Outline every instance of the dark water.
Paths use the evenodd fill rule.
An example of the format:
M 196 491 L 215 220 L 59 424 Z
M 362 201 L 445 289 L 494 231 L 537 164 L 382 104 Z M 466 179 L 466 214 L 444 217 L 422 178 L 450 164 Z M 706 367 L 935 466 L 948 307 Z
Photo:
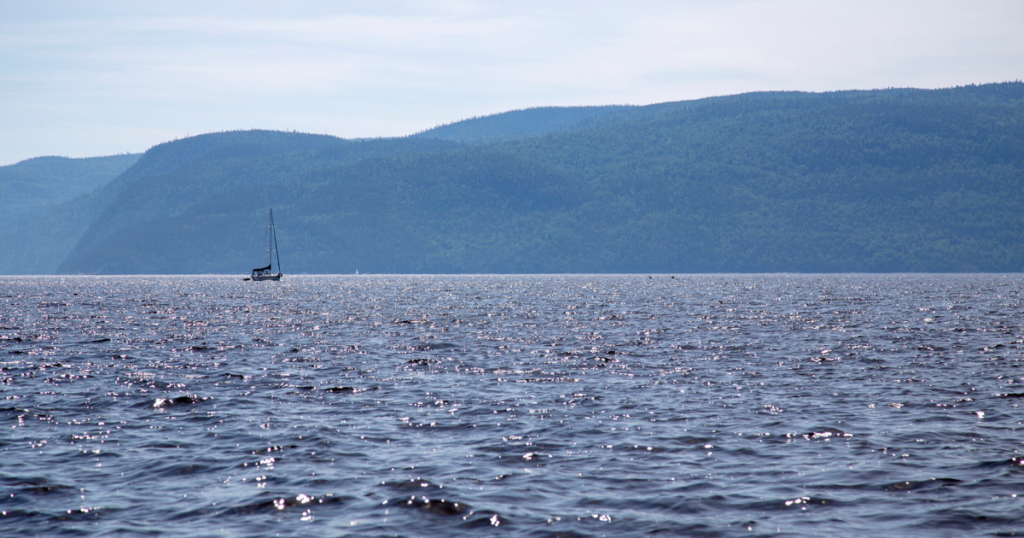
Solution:
M 1024 412 L 1024 340 L 1021 275 L 755 276 L 655 276 L 403 277 L 288 277 L 281 283 L 242 282 L 236 277 L 5 278 L 0 284 L 0 535 L 159 536 L 395 535 L 622 536 L 640 535 L 739 536 L 777 535 L 1000 536 L 1024 534 Z

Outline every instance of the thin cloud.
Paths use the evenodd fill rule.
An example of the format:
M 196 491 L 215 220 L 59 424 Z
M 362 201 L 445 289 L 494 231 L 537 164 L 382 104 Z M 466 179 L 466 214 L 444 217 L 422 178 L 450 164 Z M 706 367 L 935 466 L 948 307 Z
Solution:
M 674 1 L 640 0 L 628 3 L 604 1 L 518 2 L 453 0 L 426 5 L 419 2 L 303 2 L 299 7 L 266 2 L 185 3 L 3 3 L 0 13 L 0 164 L 42 154 L 93 155 L 141 150 L 175 136 L 227 129 L 258 127 L 329 133 L 347 137 L 403 135 L 462 118 L 533 106 L 647 103 L 762 90 L 828 90 L 898 86 L 936 87 L 1017 79 L 1024 64 L 1024 3 L 1013 1 L 967 2 Z

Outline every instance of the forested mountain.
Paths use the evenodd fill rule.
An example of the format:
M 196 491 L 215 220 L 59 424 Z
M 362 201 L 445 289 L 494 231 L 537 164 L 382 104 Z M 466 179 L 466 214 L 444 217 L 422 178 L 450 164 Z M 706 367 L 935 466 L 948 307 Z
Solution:
M 205 198 L 227 192 L 229 198 L 239 197 L 248 199 L 269 184 L 308 168 L 357 162 L 362 159 L 422 151 L 431 151 L 455 147 L 452 142 L 410 139 L 349 141 L 330 136 L 256 130 L 207 134 L 166 143 L 151 148 L 129 169 L 102 188 L 21 222 L 0 234 L 0 248 L 9 255 L 0 259 L 0 274 L 53 274 L 69 256 L 74 258 L 108 236 L 131 232 L 143 244 L 133 249 L 152 249 L 165 252 L 159 241 L 133 233 L 144 222 L 164 222 L 187 211 Z M 110 271 L 125 273 L 140 272 L 132 264 L 144 264 L 163 255 L 147 256 L 126 264 L 115 253 Z M 178 269 L 154 268 L 148 272 L 210 272 L 189 257 Z M 253 202 L 265 208 L 267 199 L 264 195 Z M 227 224 L 237 229 L 242 223 Z M 239 247 L 229 243 L 229 250 Z M 92 273 L 109 271 L 94 269 Z
M 272 200 L 285 271 L 318 272 L 435 272 L 450 271 L 453 265 L 481 271 L 502 271 L 517 248 L 517 232 L 529 236 L 560 211 L 572 207 L 581 195 L 579 181 L 555 169 L 500 154 L 487 155 L 458 149 L 450 152 L 426 152 L 399 157 L 368 159 L 353 164 L 312 168 L 288 177 L 264 178 L 252 188 L 208 190 L 184 211 L 158 214 L 156 218 L 139 218 L 136 207 L 153 208 L 160 197 L 148 199 L 144 196 L 158 190 L 143 189 L 102 216 L 60 267 L 60 272 L 143 273 L 180 272 L 244 272 L 264 260 L 266 209 Z M 160 248 L 144 248 L 150 241 Z
M 488 116 L 464 120 L 436 127 L 415 135 L 414 137 L 446 140 L 473 145 L 484 144 L 544 135 L 555 132 L 584 128 L 600 121 L 613 121 L 628 116 L 630 112 L 641 107 L 621 106 L 593 106 L 589 107 L 542 107 L 511 111 Z
M 92 191 L 106 184 L 123 172 L 139 158 L 139 154 L 125 154 L 116 156 L 72 159 L 64 157 L 39 157 L 0 167 L 0 229 L 6 228 L 24 218 Z
M 283 207 L 313 186 L 299 184 L 279 193 L 274 187 L 305 171 L 347 166 L 368 159 L 378 159 L 410 153 L 439 151 L 457 147 L 451 142 L 413 139 L 348 141 L 331 137 L 304 139 L 308 135 L 262 131 L 215 134 L 224 146 L 178 166 L 178 160 L 164 158 L 161 153 L 177 151 L 176 142 L 159 146 L 161 160 L 152 162 L 148 151 L 138 164 L 152 166 L 151 172 L 129 180 L 120 177 L 115 183 L 127 183 L 116 199 L 97 216 L 59 267 L 58 272 L 79 272 L 81 267 L 90 267 L 89 272 L 112 273 L 160 273 L 229 272 L 256 259 L 261 260 L 263 230 L 267 206 L 279 206 L 278 215 L 287 220 L 289 211 Z M 249 143 L 226 143 L 245 136 L 259 141 Z M 120 256 L 120 252 L 140 253 Z
M 217 133 L 156 145 L 113 182 L 0 233 L 0 249 L 17 255 L 0 263 L 5 273 L 244 273 L 264 260 L 263 234 L 267 207 L 274 206 L 284 272 L 434 272 L 1024 271 L 1024 83 L 1007 83 L 938 90 L 891 90 L 823 93 L 757 93 L 637 107 L 597 107 L 530 109 L 456 123 L 407 138 L 363 140 L 263 131 Z
M 698 107 L 664 112 L 609 126 L 505 144 L 501 150 L 552 165 L 580 176 L 600 192 L 599 200 L 615 200 L 623 213 L 620 219 L 595 218 L 590 228 L 610 254 L 601 266 L 624 271 L 636 266 L 666 271 L 1021 271 L 1024 261 L 1024 83 L 928 91 L 904 90 L 865 92 L 757 94 L 710 100 Z

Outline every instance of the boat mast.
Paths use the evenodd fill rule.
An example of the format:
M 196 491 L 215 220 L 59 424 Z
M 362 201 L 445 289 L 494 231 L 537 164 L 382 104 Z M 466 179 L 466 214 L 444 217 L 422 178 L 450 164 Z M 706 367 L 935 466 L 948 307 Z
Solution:
M 271 248 L 272 254 L 276 257 L 278 269 L 278 274 L 282 274 L 280 263 L 279 254 L 276 236 L 276 230 L 273 219 L 272 208 L 270 210 L 270 228 L 272 244 Z

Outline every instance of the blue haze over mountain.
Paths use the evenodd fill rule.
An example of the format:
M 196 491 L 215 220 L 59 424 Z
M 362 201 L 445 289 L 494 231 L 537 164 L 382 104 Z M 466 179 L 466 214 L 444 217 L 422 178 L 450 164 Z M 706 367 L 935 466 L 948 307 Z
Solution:
M 903 89 L 815 94 L 794 92 L 757 93 L 655 105 L 528 109 L 457 122 L 404 138 L 348 140 L 322 135 L 263 131 L 213 133 L 156 145 L 114 179 L 77 198 L 56 200 L 0 230 L 0 273 L 245 273 L 265 258 L 263 239 L 267 207 L 274 206 L 285 273 L 387 272 L 404 273 L 530 272 L 1021 271 L 1024 259 L 1024 83 L 1007 83 L 936 90 Z
M 0 167 L 0 228 L 5 228 L 27 217 L 37 214 L 58 204 L 88 193 L 108 183 L 123 172 L 139 158 L 140 154 L 125 154 L 116 156 L 73 159 L 62 157 L 39 157 L 26 160 L 16 164 Z

